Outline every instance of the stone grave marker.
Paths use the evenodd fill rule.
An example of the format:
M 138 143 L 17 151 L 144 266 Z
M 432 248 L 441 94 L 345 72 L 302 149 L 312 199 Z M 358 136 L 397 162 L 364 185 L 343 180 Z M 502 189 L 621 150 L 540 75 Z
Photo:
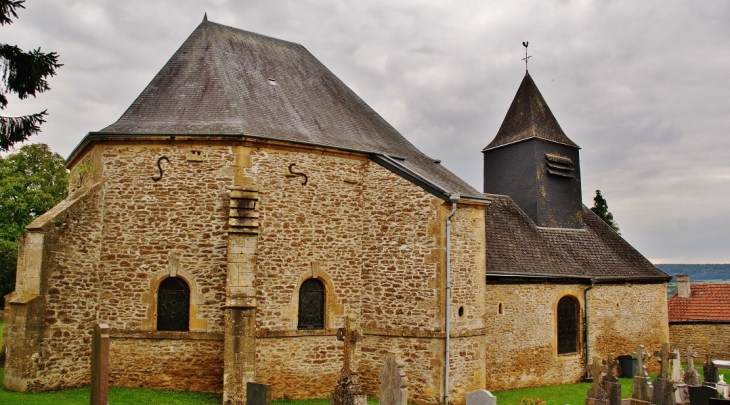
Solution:
M 386 356 L 384 367 L 380 375 L 380 382 L 379 405 L 408 405 L 408 379 L 403 368 L 405 364 L 395 353 L 388 353 Z
M 603 387 L 607 394 L 611 405 L 621 405 L 621 386 L 620 382 L 616 376 L 614 371 L 619 362 L 614 357 L 612 353 L 609 353 L 605 363 L 607 367 L 606 374 L 603 376 L 602 381 Z
M 269 385 L 252 382 L 247 382 L 246 389 L 246 405 L 271 405 L 271 389 Z
M 712 360 L 709 352 L 708 351 L 706 362 L 704 362 L 703 366 L 704 382 L 707 383 L 713 383 L 713 384 L 718 382 L 718 369 Z
M 683 382 L 683 377 L 684 371 L 681 364 L 680 351 L 675 348 L 673 352 L 675 356 L 672 360 L 672 378 L 674 383 L 675 395 L 675 403 L 678 405 L 689 405 L 689 392 L 687 384 Z
M 95 324 L 93 330 L 91 356 L 91 373 L 90 396 L 90 405 L 108 405 L 108 398 L 107 400 L 108 388 L 109 354 L 110 345 L 109 328 L 108 324 Z
M 356 318 L 348 315 L 345 319 L 345 328 L 338 328 L 337 339 L 343 341 L 344 357 L 343 366 L 340 372 L 340 376 L 336 386 L 331 395 L 331 405 L 367 405 L 366 396 L 362 392 L 357 372 L 356 353 L 357 343 L 361 342 L 363 338 L 362 332 L 356 328 Z
M 593 383 L 587 394 L 585 402 L 586 405 L 610 405 L 609 399 L 607 394 L 603 387 L 602 378 L 603 373 L 608 372 L 608 367 L 603 364 L 602 360 L 598 357 L 594 355 L 592 363 L 587 365 L 588 370 L 593 379 Z
M 483 389 L 481 390 L 477 390 L 466 394 L 466 405 L 496 405 L 498 399 L 488 391 Z
M 651 402 L 651 397 L 653 388 L 649 376 L 647 372 L 645 363 L 651 356 L 645 352 L 645 349 L 643 345 L 638 345 L 636 352 L 632 353 L 632 357 L 638 360 L 637 368 L 632 386 L 632 397 L 630 403 L 633 405 L 649 405 Z
M 673 350 L 674 356 L 672 362 L 672 378 L 674 382 L 683 382 L 683 375 L 684 371 L 681 364 L 680 352 L 678 348 Z
M 701 385 L 701 379 L 694 366 L 694 358 L 698 354 L 693 352 L 689 346 L 685 355 L 687 359 L 687 369 L 684 374 L 683 381 L 689 386 L 697 386 Z
M 675 395 L 675 389 L 673 381 L 671 381 L 669 376 L 670 362 L 674 357 L 675 353 L 670 352 L 670 343 L 663 343 L 661 351 L 656 351 L 654 356 L 659 357 L 660 365 L 660 371 L 653 385 L 652 404 L 657 405 L 675 405 L 676 400 Z

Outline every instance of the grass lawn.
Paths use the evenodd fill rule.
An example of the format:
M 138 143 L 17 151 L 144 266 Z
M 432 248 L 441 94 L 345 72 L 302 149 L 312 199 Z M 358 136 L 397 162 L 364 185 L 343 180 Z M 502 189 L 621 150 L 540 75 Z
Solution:
M 519 405 L 519 400 L 525 398 L 540 399 L 546 402 L 547 405 L 560 405 L 565 404 L 580 405 L 585 403 L 586 395 L 591 386 L 591 383 L 577 383 L 555 386 L 546 386 L 513 390 L 497 391 L 491 393 L 497 397 L 497 403 L 500 405 Z M 626 398 L 631 396 L 631 387 L 633 382 L 633 378 L 619 378 L 622 390 L 622 397 Z

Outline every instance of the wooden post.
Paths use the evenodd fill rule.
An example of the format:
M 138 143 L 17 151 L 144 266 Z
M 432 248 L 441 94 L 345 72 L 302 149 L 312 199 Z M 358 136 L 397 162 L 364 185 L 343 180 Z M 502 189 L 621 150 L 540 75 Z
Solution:
M 95 324 L 92 339 L 91 365 L 90 405 L 108 405 L 108 397 L 107 399 L 108 387 L 109 353 L 110 346 L 109 327 L 107 324 Z

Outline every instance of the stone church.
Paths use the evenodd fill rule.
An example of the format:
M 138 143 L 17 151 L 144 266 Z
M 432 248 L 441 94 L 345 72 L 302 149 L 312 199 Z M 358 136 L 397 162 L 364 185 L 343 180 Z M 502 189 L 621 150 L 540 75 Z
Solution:
M 270 384 L 274 398 L 321 398 L 330 395 L 342 364 L 342 343 L 335 338 L 346 316 L 354 316 L 364 337 L 356 355 L 363 388 L 369 396 L 377 396 L 378 376 L 387 353 L 396 352 L 404 361 L 414 403 L 464 403 L 465 392 L 576 382 L 585 375 L 585 364 L 594 356 L 630 354 L 641 343 L 653 350 L 668 340 L 666 275 L 655 267 L 581 203 L 579 147 L 565 135 L 530 76 L 525 75 L 500 130 L 484 150 L 484 192 L 480 192 L 419 151 L 302 46 L 203 20 L 116 123 L 86 136 L 67 159 L 73 177 L 68 198 L 30 224 L 20 242 L 16 290 L 6 297 L 4 337 L 8 349 L 3 385 L 9 391 L 43 391 L 88 385 L 92 325 L 105 322 L 111 326 L 111 385 L 222 393 L 224 403 L 242 404 L 247 380 Z

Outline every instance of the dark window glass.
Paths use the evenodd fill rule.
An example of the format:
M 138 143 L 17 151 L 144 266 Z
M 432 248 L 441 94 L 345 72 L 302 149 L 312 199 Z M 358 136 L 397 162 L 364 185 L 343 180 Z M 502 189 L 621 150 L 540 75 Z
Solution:
M 187 284 L 183 279 L 176 277 L 170 277 L 161 282 L 158 290 L 157 305 L 157 330 L 162 331 L 189 331 L 189 323 L 190 290 Z
M 557 312 L 557 321 L 558 329 L 557 333 L 558 349 L 558 354 L 574 353 L 578 351 L 578 303 L 573 297 L 562 297 L 558 303 Z
M 324 329 L 325 293 L 324 285 L 318 279 L 308 279 L 300 286 L 299 297 L 298 329 L 303 330 Z

